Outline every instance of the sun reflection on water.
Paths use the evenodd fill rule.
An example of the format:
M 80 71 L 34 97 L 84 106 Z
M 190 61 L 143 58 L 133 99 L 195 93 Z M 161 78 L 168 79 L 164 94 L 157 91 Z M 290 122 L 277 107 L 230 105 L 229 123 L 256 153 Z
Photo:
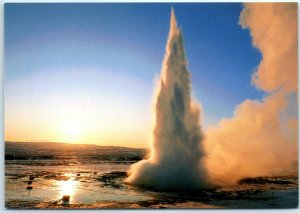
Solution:
M 70 200 L 69 203 L 73 202 L 74 200 L 74 196 L 78 185 L 78 181 L 75 181 L 74 178 L 70 178 L 69 180 L 65 181 L 58 181 L 58 184 L 60 192 L 58 196 L 58 199 L 62 199 L 64 195 L 65 196 L 70 196 Z

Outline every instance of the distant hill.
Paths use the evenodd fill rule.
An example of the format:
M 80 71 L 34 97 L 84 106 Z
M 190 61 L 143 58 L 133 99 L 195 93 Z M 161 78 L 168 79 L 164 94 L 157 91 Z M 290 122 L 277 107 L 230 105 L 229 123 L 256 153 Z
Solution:
M 145 156 L 146 149 L 138 148 L 132 148 L 116 146 L 103 146 L 88 144 L 75 144 L 52 142 L 17 142 L 5 141 L 5 160 L 15 160 L 38 159 L 46 159 L 69 158 L 88 158 L 100 160 L 107 160 L 130 161 L 137 161 L 141 159 Z

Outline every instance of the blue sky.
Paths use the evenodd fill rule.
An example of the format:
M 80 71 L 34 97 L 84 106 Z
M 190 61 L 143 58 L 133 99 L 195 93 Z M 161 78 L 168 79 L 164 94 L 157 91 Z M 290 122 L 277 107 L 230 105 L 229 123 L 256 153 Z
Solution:
M 73 107 L 77 103 L 85 102 L 84 107 L 104 110 L 107 117 L 112 116 L 114 121 L 119 119 L 129 125 L 136 127 L 145 126 L 139 133 L 144 135 L 151 119 L 151 102 L 155 77 L 160 73 L 163 58 L 169 29 L 170 9 L 174 7 L 177 20 L 183 31 L 186 52 L 192 82 L 193 94 L 204 108 L 203 127 L 216 124 L 222 118 L 232 116 L 235 106 L 247 99 L 261 99 L 264 94 L 251 85 L 251 75 L 255 70 L 261 59 L 261 53 L 252 46 L 249 31 L 243 29 L 238 25 L 239 15 L 242 9 L 242 4 L 236 3 L 191 3 L 187 4 L 151 3 L 129 3 L 119 4 L 115 3 L 107 4 L 5 4 L 5 105 L 9 112 L 15 114 L 21 113 L 25 120 L 30 118 L 24 115 L 25 111 L 45 113 L 41 108 L 56 104 L 63 106 Z M 37 119 L 36 123 L 29 122 L 27 126 L 42 124 L 43 120 Z M 138 136 L 132 136 L 132 140 L 137 140 Z M 116 129 L 121 132 L 122 126 Z M 134 114 L 135 118 L 128 118 Z M 123 120 L 119 116 L 124 116 Z

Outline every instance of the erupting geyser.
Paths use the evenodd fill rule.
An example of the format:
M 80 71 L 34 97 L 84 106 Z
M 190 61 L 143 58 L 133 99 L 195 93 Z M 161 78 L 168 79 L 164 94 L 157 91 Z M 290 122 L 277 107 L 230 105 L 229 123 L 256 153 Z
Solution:
M 133 165 L 130 170 L 126 182 L 137 186 L 159 190 L 167 191 L 172 190 L 181 190 L 186 191 L 207 189 L 212 187 L 208 180 L 207 174 L 202 162 L 204 155 L 202 144 L 202 135 L 199 122 L 199 106 L 191 98 L 191 90 L 190 75 L 187 69 L 187 62 L 185 58 L 183 39 L 181 30 L 177 26 L 174 12 L 172 8 L 170 25 L 170 29 L 162 71 L 158 87 L 158 92 L 156 98 L 155 115 L 156 117 L 153 138 L 151 154 L 150 158 L 141 161 Z

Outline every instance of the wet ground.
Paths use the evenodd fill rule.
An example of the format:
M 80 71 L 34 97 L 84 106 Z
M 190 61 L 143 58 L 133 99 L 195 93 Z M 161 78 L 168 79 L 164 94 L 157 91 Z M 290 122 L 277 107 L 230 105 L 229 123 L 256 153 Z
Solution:
M 5 204 L 8 209 L 74 209 L 81 208 L 85 209 L 104 208 L 296 208 L 298 205 L 298 176 L 292 176 L 260 177 L 242 179 L 236 184 L 230 186 L 219 188 L 215 190 L 190 193 L 174 192 L 155 192 L 138 188 L 125 184 L 126 172 L 130 166 L 130 162 L 126 163 L 110 162 L 98 162 L 97 164 L 71 165 L 54 165 L 42 166 L 34 164 L 30 165 L 6 164 L 6 183 Z M 63 196 L 69 196 L 69 200 L 62 201 Z M 26 189 L 29 185 L 33 189 Z

